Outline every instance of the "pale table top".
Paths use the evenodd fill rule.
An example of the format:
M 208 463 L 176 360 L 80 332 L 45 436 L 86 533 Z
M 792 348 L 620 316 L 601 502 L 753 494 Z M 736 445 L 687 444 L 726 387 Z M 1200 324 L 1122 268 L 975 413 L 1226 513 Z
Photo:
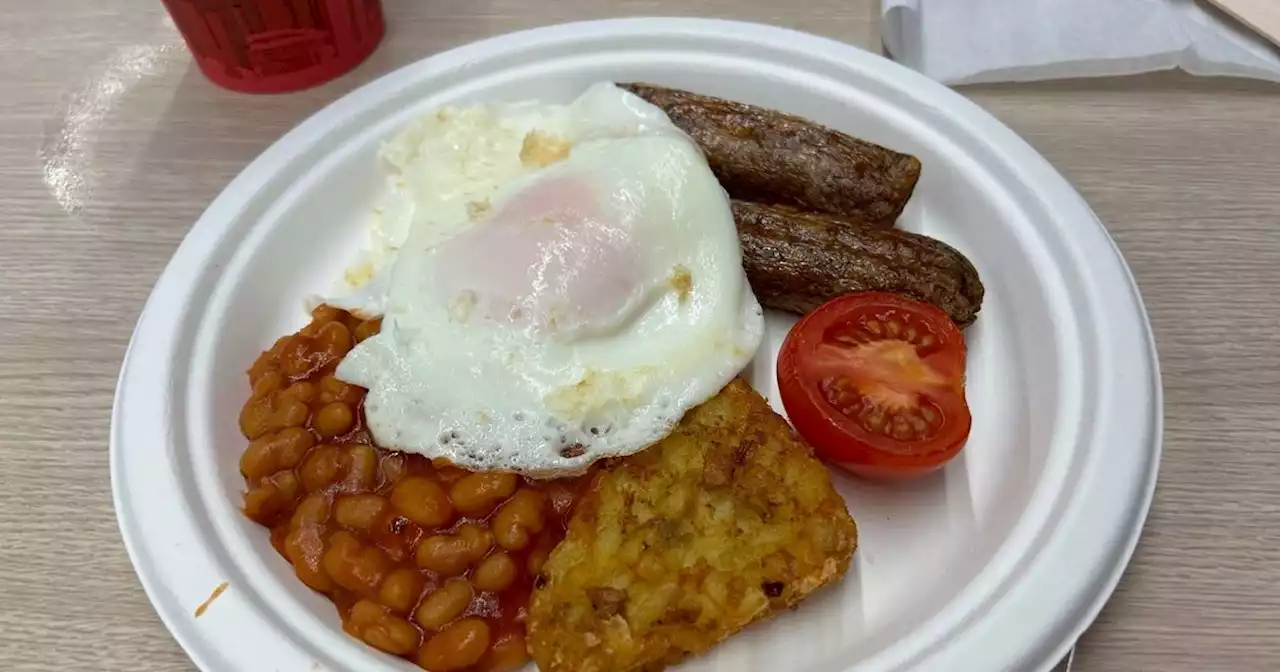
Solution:
M 216 89 L 201 77 L 164 23 L 159 2 L 5 1 L 0 24 L 0 314 L 0 656 L 5 671 L 81 670 L 147 672 L 193 669 L 149 606 L 122 548 L 109 496 L 107 436 L 114 382 L 132 327 L 161 268 L 202 209 L 247 162 L 296 122 L 348 90 L 399 65 L 474 39 L 535 25 L 611 15 L 701 15 L 776 23 L 878 49 L 873 0 L 556 0 L 387 0 L 390 33 L 372 59 L 341 81 L 304 93 L 272 97 L 238 95 Z M 963 91 L 1019 132 L 1076 185 L 1110 229 L 1138 279 L 1158 338 L 1166 398 L 1165 453 L 1156 500 L 1140 547 L 1117 593 L 1080 645 L 1075 669 L 1091 672 L 1246 670 L 1280 670 L 1280 302 L 1280 87 L 1167 74 L 1134 79 L 977 88 Z

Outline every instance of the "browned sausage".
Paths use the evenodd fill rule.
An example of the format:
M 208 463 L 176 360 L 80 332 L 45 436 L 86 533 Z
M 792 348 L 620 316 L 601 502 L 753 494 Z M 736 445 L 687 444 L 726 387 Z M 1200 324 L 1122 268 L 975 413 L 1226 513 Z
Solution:
M 622 84 L 624 88 L 662 109 L 676 126 L 692 137 L 703 151 L 715 175 L 732 198 L 757 202 L 789 205 L 802 209 L 854 217 L 867 222 L 891 224 L 899 215 L 914 191 L 922 167 L 918 159 L 790 115 L 759 107 L 683 91 L 644 84 Z
M 946 244 L 923 235 L 894 229 L 875 228 L 851 219 L 796 211 L 792 208 L 734 201 L 732 207 L 743 250 L 743 264 L 753 290 L 763 306 L 804 314 L 837 296 L 860 291 L 888 291 L 932 304 L 946 312 L 962 328 L 974 322 L 985 293 L 976 269 L 961 253 Z

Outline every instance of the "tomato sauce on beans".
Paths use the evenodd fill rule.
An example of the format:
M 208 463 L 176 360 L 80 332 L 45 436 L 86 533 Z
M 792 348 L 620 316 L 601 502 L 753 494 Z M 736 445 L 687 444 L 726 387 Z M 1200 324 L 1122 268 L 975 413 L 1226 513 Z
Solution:
M 379 650 L 405 658 L 432 672 L 498 672 L 517 669 L 527 661 L 523 622 L 533 582 L 548 554 L 563 536 L 572 503 L 586 478 L 536 482 L 510 473 L 472 473 L 449 464 L 378 447 L 367 430 L 363 409 L 365 390 L 334 378 L 334 369 L 355 344 L 379 332 L 380 320 L 364 320 L 331 306 L 319 306 L 308 325 L 295 334 L 281 338 L 255 361 L 248 371 L 251 393 L 239 417 L 241 431 L 250 442 L 240 459 L 247 486 L 243 513 L 270 530 L 272 544 L 306 585 L 330 597 L 340 613 L 345 631 Z

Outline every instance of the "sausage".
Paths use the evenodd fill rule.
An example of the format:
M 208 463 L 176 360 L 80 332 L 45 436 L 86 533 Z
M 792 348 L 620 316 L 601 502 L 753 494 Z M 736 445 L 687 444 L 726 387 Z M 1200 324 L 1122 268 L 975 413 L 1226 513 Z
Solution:
M 742 246 L 744 267 L 751 287 L 763 306 L 803 314 L 840 295 L 862 291 L 888 291 L 931 304 L 943 310 L 962 328 L 974 321 L 983 301 L 984 289 L 974 265 L 958 251 L 944 243 L 922 235 L 895 229 L 877 228 L 849 218 L 800 212 L 788 207 L 733 201 L 732 208 Z
M 759 107 L 679 90 L 631 82 L 620 86 L 663 110 L 675 125 L 688 134 L 703 151 L 715 175 L 732 198 L 763 203 L 789 205 L 801 209 L 853 217 L 866 222 L 892 224 L 910 199 L 922 169 L 919 159 L 873 144 L 795 116 Z

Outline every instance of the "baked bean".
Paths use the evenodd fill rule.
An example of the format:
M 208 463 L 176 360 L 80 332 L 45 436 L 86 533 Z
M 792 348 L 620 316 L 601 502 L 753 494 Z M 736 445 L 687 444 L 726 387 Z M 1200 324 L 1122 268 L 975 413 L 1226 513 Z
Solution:
M 299 480 L 294 472 L 290 470 L 283 470 L 263 480 L 266 483 L 275 486 L 280 494 L 290 503 L 298 497 L 301 493 L 301 488 Z
M 273 374 L 280 375 L 278 359 L 269 350 L 261 354 L 251 366 L 247 372 L 250 380 L 251 389 L 254 389 L 266 375 Z M 291 337 L 287 336 L 280 340 L 286 340 Z M 251 395 L 251 398 L 261 395 Z
M 421 573 L 417 570 L 405 568 L 395 570 L 387 575 L 379 590 L 379 600 L 382 604 L 399 613 L 405 613 L 411 610 L 420 597 L 425 582 Z
M 245 493 L 243 497 L 243 510 L 246 516 L 253 520 L 266 525 L 270 525 L 283 508 L 284 504 L 280 502 L 275 487 L 268 485 L 262 485 Z
M 354 336 L 354 331 L 364 320 L 352 313 L 348 313 L 344 311 L 341 321 Z
M 517 575 L 517 565 L 510 555 L 500 552 L 491 555 L 484 559 L 476 568 L 472 576 L 472 580 L 477 588 L 483 591 L 489 591 L 496 592 L 504 590 L 513 583 Z
M 420 633 L 413 625 L 404 620 L 389 616 L 378 624 L 367 626 L 363 631 L 361 639 L 375 648 L 394 655 L 407 655 L 411 653 L 417 648 Z
M 305 376 L 313 371 L 317 365 L 316 354 L 312 351 L 313 338 L 299 334 L 291 339 L 283 348 L 280 359 L 280 366 L 283 373 L 292 378 Z
M 329 537 L 329 549 L 325 552 L 323 561 L 325 570 L 337 584 L 349 590 L 364 593 L 376 590 L 387 572 L 390 564 L 385 554 L 375 546 L 364 546 L 350 533 L 340 530 Z
M 420 653 L 418 662 L 423 667 L 434 672 L 450 672 L 464 669 L 476 663 L 482 658 L 489 646 L 490 640 L 490 629 L 486 622 L 477 618 L 467 618 L 454 623 L 430 638 Z
M 330 403 L 336 401 L 340 401 L 347 404 L 354 405 L 359 402 L 363 394 L 361 388 L 343 382 L 330 373 L 322 377 L 320 383 L 319 400 L 323 403 Z
M 295 573 L 304 584 L 318 591 L 327 593 L 333 589 L 332 577 L 324 571 L 323 562 L 325 547 L 321 534 L 322 528 L 310 525 L 305 525 L 291 531 L 286 537 L 284 545 L 286 556 L 294 566 Z
M 314 429 L 324 438 L 332 438 L 346 433 L 354 424 L 354 414 L 350 406 L 340 401 L 334 401 L 322 407 L 316 414 L 313 424 Z
M 348 568 L 353 579 L 351 585 L 358 586 L 352 590 L 362 589 L 371 592 L 377 589 L 388 571 L 390 563 L 385 553 L 375 546 L 368 546 L 361 549 L 360 553 L 354 565 Z
M 474 594 L 471 584 L 465 579 L 457 578 L 448 581 L 422 599 L 414 614 L 414 620 L 423 628 L 432 630 L 439 629 L 460 616 L 469 606 Z
M 561 517 L 568 517 L 575 495 L 574 491 L 568 485 L 561 483 L 549 483 L 546 489 L 547 498 L 554 514 Z
M 278 369 L 273 368 L 263 372 L 252 384 L 252 388 L 251 399 L 259 399 L 264 398 L 276 392 L 282 388 L 284 384 L 284 377 Z
M 498 543 L 509 550 L 521 550 L 528 546 L 533 535 L 541 531 L 545 525 L 545 519 L 542 496 L 530 489 L 521 489 L 499 508 L 493 519 L 493 533 Z
M 300 474 L 303 486 L 308 492 L 314 492 L 324 488 L 337 480 L 342 470 L 342 462 L 343 455 L 341 449 L 336 446 L 320 446 L 312 451 L 306 458 L 301 467 Z
M 256 521 L 271 525 L 282 513 L 287 511 L 300 492 L 300 485 L 293 471 L 281 471 L 263 480 L 259 487 L 249 491 L 244 498 L 244 511 L 247 516 Z
M 239 426 L 242 433 L 246 438 L 253 440 L 263 436 L 280 427 L 277 418 L 278 409 L 277 404 L 278 394 L 274 394 L 258 399 L 252 399 L 242 408 L 239 418 Z
M 354 344 L 351 333 L 342 322 L 335 321 L 325 324 L 319 331 L 315 338 L 315 344 L 321 354 L 323 364 L 342 358 L 351 350 Z
M 475 523 L 467 523 L 459 527 L 457 534 L 464 548 L 469 561 L 474 562 L 484 558 L 493 547 L 495 539 L 493 533 L 483 525 Z
M 346 566 L 351 563 L 361 550 L 361 544 L 355 536 L 348 532 L 338 531 L 330 536 L 328 542 L 328 549 L 324 558 L 324 563 L 326 570 L 332 576 L 345 573 Z
M 346 312 L 340 308 L 326 304 L 321 304 L 312 310 L 311 314 L 313 322 L 318 326 L 322 326 L 326 323 L 341 320 L 345 316 Z
M 511 632 L 497 638 L 477 666 L 481 672 L 513 672 L 524 666 L 528 659 L 526 639 L 520 632 Z
M 416 554 L 416 561 L 419 567 L 432 571 L 444 576 L 456 576 L 462 574 L 470 564 L 470 550 L 468 544 L 459 537 L 451 535 L 439 535 L 426 538 L 418 547 Z
M 453 519 L 452 506 L 443 488 L 432 480 L 422 477 L 408 477 L 396 484 L 391 495 L 391 503 L 408 518 L 417 524 L 427 527 L 435 527 L 443 525 Z
M 277 428 L 297 427 L 304 426 L 310 415 L 310 411 L 305 402 L 295 399 L 283 398 L 281 402 L 279 409 L 276 416 L 277 424 Z
M 353 334 L 356 343 L 361 342 L 374 335 L 380 332 L 382 317 L 363 321 L 354 329 Z
M 409 622 L 390 613 L 382 606 L 367 600 L 360 600 L 352 606 L 349 625 L 363 641 L 381 650 L 396 655 L 407 655 L 418 647 L 420 632 Z
M 311 433 L 300 427 L 291 427 L 280 431 L 277 435 L 275 444 L 271 447 L 276 459 L 277 466 L 282 469 L 293 469 L 301 463 L 306 453 L 314 445 L 315 441 Z
M 275 365 L 278 366 L 280 357 L 283 352 L 285 347 L 292 341 L 294 335 L 286 335 L 277 339 L 273 344 L 270 350 L 265 353 L 273 359 Z
M 380 459 L 379 467 L 383 475 L 384 480 L 387 484 L 394 485 L 407 476 L 408 472 L 408 466 L 404 455 L 398 453 L 384 454 Z
M 242 454 L 240 461 L 240 471 L 247 479 L 260 479 L 276 470 L 276 457 L 272 448 L 272 443 L 275 439 L 275 435 L 266 435 L 252 441 Z
M 355 492 L 371 489 L 376 481 L 378 460 L 376 451 L 372 446 L 361 444 L 354 444 L 347 447 L 346 462 L 347 474 L 342 488 L 348 492 Z
M 282 390 L 281 394 L 283 399 L 290 399 L 302 402 L 308 404 L 315 400 L 318 392 L 317 386 L 309 381 L 304 380 L 297 382 Z
M 299 471 L 303 484 L 308 491 L 318 491 L 332 485 L 338 485 L 340 491 L 352 493 L 371 490 L 376 480 L 378 460 L 377 451 L 372 447 L 361 443 L 344 446 L 323 445 L 310 452 Z
M 450 489 L 450 499 L 457 509 L 469 515 L 486 515 L 501 501 L 513 495 L 520 481 L 515 473 L 507 473 L 489 472 L 487 473 L 472 473 L 453 483 Z
M 454 576 L 462 573 L 472 563 L 484 557 L 494 545 L 494 534 L 480 524 L 469 523 L 461 526 L 456 535 L 436 535 L 424 540 L 417 550 L 416 558 L 419 566 L 446 576 Z
M 540 574 L 549 556 L 549 550 L 544 547 L 539 547 L 531 551 L 526 560 L 526 570 L 530 576 L 536 576 Z
M 248 478 L 261 478 L 282 469 L 294 469 L 314 443 L 314 437 L 304 429 L 299 427 L 290 427 L 273 434 L 266 435 L 253 440 L 242 455 L 240 465 L 242 473 Z
M 453 465 L 446 458 L 434 458 L 431 462 L 436 471 L 436 479 L 448 486 L 472 473 Z
M 279 373 L 279 357 L 284 348 L 292 339 L 294 335 L 286 335 L 277 339 L 269 350 L 263 352 L 255 361 L 248 371 L 251 386 L 256 384 L 262 375 L 273 371 Z
M 283 428 L 304 425 L 310 414 L 310 410 L 305 403 L 285 396 L 283 390 L 260 399 L 251 400 L 242 409 L 239 420 L 242 434 L 252 440 Z
M 366 531 L 372 528 L 375 523 L 385 510 L 388 504 L 384 498 L 374 494 L 364 493 L 339 497 L 334 505 L 334 518 L 340 524 L 348 527 Z
M 291 522 L 291 529 L 297 529 L 306 525 L 315 526 L 322 525 L 328 521 L 330 513 L 330 503 L 329 498 L 322 494 L 314 493 L 308 495 L 299 503 L 294 512 Z

